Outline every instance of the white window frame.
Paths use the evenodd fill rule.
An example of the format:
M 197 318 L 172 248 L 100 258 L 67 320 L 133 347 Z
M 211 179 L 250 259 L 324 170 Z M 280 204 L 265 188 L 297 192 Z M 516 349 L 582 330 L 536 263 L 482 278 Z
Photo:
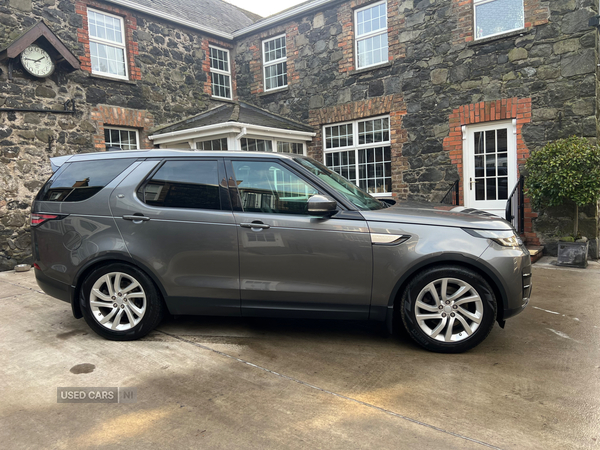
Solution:
M 387 0 L 384 0 L 355 10 L 354 13 L 355 39 L 354 38 L 355 69 L 360 70 L 381 65 L 387 63 L 389 60 L 389 40 L 388 43 L 388 60 L 368 65 L 359 66 L 358 42 L 379 35 L 388 34 Z M 358 13 L 365 10 L 366 10 L 382 4 L 386 5 L 385 12 L 386 10 L 386 27 L 369 33 L 358 36 Z
M 525 25 L 525 9 L 524 0 L 521 0 L 523 11 L 523 23 L 521 27 L 516 28 L 488 35 L 481 37 L 477 37 L 477 6 L 488 3 L 492 3 L 498 0 L 473 0 L 473 34 L 475 40 L 479 40 L 491 38 L 497 36 L 503 35 L 514 31 L 523 29 Z
M 109 72 L 94 71 L 91 61 L 92 58 L 90 45 L 90 62 L 92 74 L 117 79 L 129 80 L 127 47 L 125 26 L 123 17 L 98 10 L 92 8 L 88 8 L 88 37 L 90 44 L 93 42 L 121 49 L 124 51 L 124 56 L 125 76 L 118 75 L 109 73 Z M 121 29 L 122 43 L 117 43 L 117 42 L 91 36 L 89 29 L 89 11 L 93 11 L 94 13 L 103 15 L 118 19 L 120 21 Z
M 134 128 L 118 127 L 107 125 L 104 126 L 104 131 L 109 130 L 117 130 L 122 131 L 135 132 L 136 138 L 136 148 L 140 150 L 140 143 L 139 130 Z M 105 143 L 106 145 L 106 140 Z
M 232 88 L 231 71 L 231 64 L 230 51 L 227 49 L 213 45 L 209 45 L 209 60 L 210 72 L 222 75 L 227 76 L 229 81 L 229 86 L 230 97 L 224 97 L 216 95 L 212 92 L 212 77 L 211 80 L 211 91 L 212 97 L 217 98 L 221 98 L 231 100 L 233 96 Z M 230 71 L 225 71 L 215 68 L 210 65 L 210 49 L 212 48 L 221 51 L 225 52 L 227 56 L 227 65 Z
M 332 123 L 322 126 L 323 163 L 327 168 L 326 157 L 328 153 L 334 153 L 342 151 L 355 151 L 355 157 L 356 185 L 360 187 L 359 150 L 364 149 L 368 149 L 376 147 L 390 147 L 391 151 L 391 120 L 389 115 L 384 115 L 380 116 L 368 117 L 349 121 Z M 389 140 L 380 142 L 361 144 L 359 144 L 359 122 L 363 122 L 388 118 L 389 128 Z M 331 148 L 326 148 L 326 128 L 337 126 L 346 125 L 351 123 L 352 127 L 352 135 L 353 145 Z M 387 192 L 385 193 L 371 193 L 370 195 L 377 198 L 386 197 L 391 197 L 394 192 Z
M 286 76 L 287 74 L 287 38 L 286 33 L 266 39 L 261 42 L 262 53 L 263 69 L 263 78 L 264 90 L 265 92 L 275 90 L 282 89 L 288 86 L 288 82 L 284 85 L 268 89 L 266 87 L 266 69 L 271 66 L 286 62 Z M 265 53 L 265 44 L 269 42 L 280 38 L 284 38 L 285 42 L 286 56 L 272 61 L 266 62 Z

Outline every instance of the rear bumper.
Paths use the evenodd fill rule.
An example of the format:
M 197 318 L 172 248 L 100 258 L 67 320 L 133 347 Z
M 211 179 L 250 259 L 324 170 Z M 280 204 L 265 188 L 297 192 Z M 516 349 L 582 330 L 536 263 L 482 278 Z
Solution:
M 58 281 L 45 275 L 42 271 L 36 268 L 34 271 L 37 283 L 42 290 L 47 294 L 53 297 L 71 304 L 71 289 L 69 285 Z

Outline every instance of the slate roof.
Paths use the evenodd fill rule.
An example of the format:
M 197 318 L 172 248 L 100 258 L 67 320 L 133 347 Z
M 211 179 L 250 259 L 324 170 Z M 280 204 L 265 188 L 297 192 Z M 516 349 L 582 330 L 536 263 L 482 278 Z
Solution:
M 169 14 L 178 18 L 188 20 L 213 29 L 230 33 L 250 25 L 256 21 L 262 19 L 260 16 L 232 5 L 221 0 L 129 0 L 133 3 L 165 13 Z
M 212 125 L 234 122 L 297 131 L 310 132 L 314 132 L 313 128 L 307 125 L 297 122 L 288 119 L 261 109 L 244 102 L 237 102 L 224 104 L 213 109 L 177 123 L 168 126 L 157 131 L 155 135 Z

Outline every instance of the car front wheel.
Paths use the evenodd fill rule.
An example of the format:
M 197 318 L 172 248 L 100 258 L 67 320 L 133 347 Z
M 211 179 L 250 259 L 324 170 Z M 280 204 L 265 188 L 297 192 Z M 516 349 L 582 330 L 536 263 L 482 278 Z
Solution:
M 431 351 L 445 353 L 458 353 L 471 349 L 483 341 L 491 331 L 495 323 L 497 309 L 495 296 L 488 283 L 477 273 L 469 269 L 457 266 L 438 266 L 418 273 L 404 292 L 401 301 L 401 313 L 403 324 L 410 335 L 419 345 Z

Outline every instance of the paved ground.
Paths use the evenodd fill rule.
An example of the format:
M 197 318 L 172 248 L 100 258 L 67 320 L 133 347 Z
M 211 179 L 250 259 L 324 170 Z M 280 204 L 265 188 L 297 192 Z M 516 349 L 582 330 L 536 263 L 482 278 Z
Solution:
M 418 348 L 405 338 L 385 338 L 377 328 L 359 323 L 202 318 L 170 319 L 143 341 L 120 343 L 102 340 L 89 330 L 84 321 L 71 318 L 70 306 L 40 293 L 32 274 L 0 273 L 0 447 L 8 449 L 139 448 L 281 448 L 486 449 L 551 449 L 600 448 L 600 269 L 597 264 L 585 270 L 555 268 L 544 261 L 534 269 L 534 294 L 530 308 L 507 323 L 505 331 L 497 327 L 482 345 L 463 355 L 434 355 Z M 57 404 L 56 388 L 60 386 L 137 387 L 136 404 Z

